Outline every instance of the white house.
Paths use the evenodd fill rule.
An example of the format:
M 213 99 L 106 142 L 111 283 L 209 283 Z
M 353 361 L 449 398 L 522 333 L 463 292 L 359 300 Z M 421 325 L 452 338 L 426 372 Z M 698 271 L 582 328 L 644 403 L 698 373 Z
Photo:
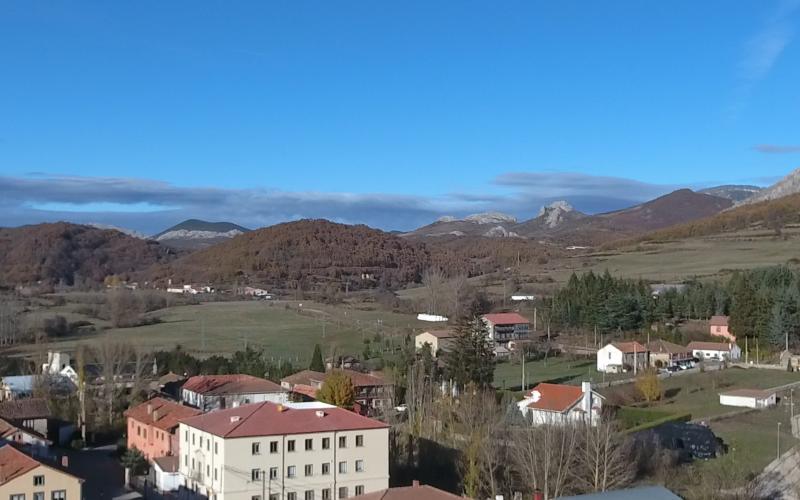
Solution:
M 265 402 L 200 415 L 182 420 L 179 425 L 180 448 L 179 469 L 184 487 L 205 498 L 220 500 L 280 499 L 285 500 L 338 500 L 386 489 L 389 484 L 389 425 L 337 407 L 297 406 L 292 403 L 281 405 Z
M 637 371 L 646 368 L 649 363 L 649 352 L 647 348 L 634 340 L 629 342 L 612 342 L 597 351 L 597 370 L 601 372 L 612 373 L 622 373 L 630 370 Z
M 728 406 L 743 407 L 760 409 L 775 406 L 777 402 L 776 394 L 774 391 L 750 389 L 733 389 L 719 394 L 719 401 L 721 405 Z
M 702 342 L 694 341 L 688 344 L 687 348 L 692 351 L 694 357 L 702 360 L 706 359 L 711 360 L 737 360 L 741 358 L 741 350 L 736 344 L 730 343 Z
M 582 382 L 581 387 L 557 384 L 541 383 L 535 387 L 517 404 L 523 415 L 531 421 L 533 425 L 540 425 L 547 424 L 562 425 L 566 423 L 587 421 L 595 426 L 601 417 L 603 396 L 592 389 L 590 382 Z
M 179 457 L 175 455 L 156 457 L 153 461 L 153 469 L 156 487 L 159 492 L 166 492 L 178 490 L 182 483 L 182 477 L 179 471 Z
M 181 389 L 181 400 L 184 404 L 197 408 L 205 412 L 235 407 L 241 405 L 269 401 L 275 403 L 287 403 L 289 399 L 289 392 L 277 384 L 268 380 L 244 374 L 228 374 L 226 375 L 199 375 L 191 377 L 185 382 Z

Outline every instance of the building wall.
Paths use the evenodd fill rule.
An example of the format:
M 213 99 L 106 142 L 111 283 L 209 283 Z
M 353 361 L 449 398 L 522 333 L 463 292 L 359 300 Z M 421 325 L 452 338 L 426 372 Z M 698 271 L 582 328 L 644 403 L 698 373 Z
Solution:
M 322 489 L 330 489 L 330 500 L 339 500 L 339 487 L 348 487 L 348 496 L 355 496 L 356 486 L 363 486 L 364 494 L 388 488 L 388 429 L 383 429 L 227 439 L 216 437 L 181 424 L 180 429 L 181 448 L 180 469 L 186 487 L 218 500 L 249 500 L 263 493 L 277 495 L 277 500 L 288 500 L 290 491 L 296 494 L 296 500 L 305 500 L 305 491 L 314 491 L 314 500 L 323 500 Z M 253 469 L 266 471 L 266 480 L 253 479 Z M 362 447 L 356 447 L 356 435 L 363 435 L 364 443 Z M 330 438 L 330 449 L 322 449 L 322 438 Z M 364 472 L 356 472 L 356 460 L 363 461 Z M 313 449 L 306 452 L 305 439 L 312 439 Z M 295 451 L 290 453 L 287 449 L 289 440 L 295 441 Z M 339 448 L 338 438 L 346 437 L 346 447 Z M 277 441 L 277 453 L 270 453 L 270 444 Z M 339 473 L 339 462 L 346 462 L 346 472 Z M 305 476 L 305 465 L 312 465 L 312 475 Z M 295 478 L 288 477 L 289 466 L 294 466 Z M 252 445 L 259 442 L 259 454 L 254 455 Z M 322 468 L 325 463 L 330 467 L 328 474 L 322 474 Z M 276 477 L 270 481 L 269 474 L 274 467 Z
M 170 455 L 175 452 L 173 435 L 169 432 L 163 430 L 129 417 L 128 419 L 127 442 L 127 448 L 136 448 L 143 453 L 146 459 L 150 461 L 158 457 Z
M 611 345 L 608 345 L 597 351 L 597 370 L 602 372 L 609 371 L 611 366 L 622 366 L 623 362 L 623 353 Z
M 710 334 L 713 336 L 722 337 L 731 341 L 731 342 L 735 342 L 736 338 L 729 330 L 729 326 L 719 325 L 711 325 L 709 328 Z
M 236 407 L 245 404 L 259 403 L 267 401 L 281 404 L 289 402 L 289 396 L 288 392 L 278 392 L 260 393 L 240 394 L 218 395 L 208 396 L 184 389 L 181 398 L 183 402 L 189 405 L 200 409 L 205 412 Z
M 776 405 L 776 396 L 774 393 L 769 397 L 764 399 L 752 397 L 730 395 L 720 394 L 719 401 L 721 405 L 738 407 L 759 408 L 764 408 Z
M 11 495 L 24 494 L 26 500 L 32 500 L 34 493 L 43 492 L 46 500 L 50 500 L 54 491 L 65 491 L 67 500 L 81 500 L 82 490 L 82 485 L 78 478 L 49 467 L 42 465 L 25 474 L 14 479 L 0 486 L 0 499 L 4 500 L 9 499 Z M 34 486 L 34 476 L 40 476 L 45 475 L 44 485 L 40 486 Z

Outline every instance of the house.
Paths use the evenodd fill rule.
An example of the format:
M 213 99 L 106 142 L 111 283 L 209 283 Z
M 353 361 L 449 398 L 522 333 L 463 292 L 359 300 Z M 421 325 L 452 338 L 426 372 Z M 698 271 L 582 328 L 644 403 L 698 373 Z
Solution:
M 700 342 L 696 340 L 688 344 L 687 348 L 691 350 L 695 358 L 702 360 L 727 360 L 734 361 L 741 358 L 741 350 L 736 344 L 730 343 Z
M 154 458 L 152 462 L 154 479 L 156 489 L 160 492 L 166 492 L 178 490 L 182 483 L 179 468 L 179 455 L 172 455 L 170 456 L 162 456 Z
M 272 299 L 272 295 L 268 291 L 263 289 L 247 286 L 242 289 L 242 295 L 248 296 L 265 299 L 267 300 Z
M 736 343 L 736 338 L 729 330 L 729 316 L 716 315 L 711 317 L 709 321 L 709 333 L 713 336 L 722 337 L 732 343 Z
M 522 414 L 535 425 L 551 424 L 556 425 L 562 425 L 573 422 L 588 422 L 594 425 L 599 421 L 602 409 L 603 396 L 592 389 L 590 382 L 582 382 L 581 386 L 575 386 L 547 383 L 540 383 L 526 394 L 525 398 L 517 404 Z
M 779 362 L 782 367 L 786 367 L 790 371 L 796 371 L 800 370 L 800 355 L 794 354 L 787 350 L 783 350 L 780 355 Z
M 157 394 L 166 396 L 171 399 L 178 400 L 180 399 L 181 388 L 186 380 L 186 376 L 179 375 L 169 371 L 168 373 L 151 382 L 149 387 L 151 392 Z
M 288 392 L 277 384 L 265 379 L 244 374 L 233 374 L 229 375 L 201 375 L 190 377 L 183 385 L 181 389 L 181 401 L 185 404 L 198 408 L 204 412 L 235 407 L 240 405 L 268 401 L 279 403 L 288 402 Z
M 249 500 L 253 498 L 280 498 L 288 500 L 311 499 L 328 500 L 341 499 L 387 489 L 389 477 L 389 425 L 343 409 L 319 403 L 305 404 L 263 402 L 204 414 L 181 421 L 179 429 L 181 455 L 179 468 L 183 487 L 205 497 L 220 500 Z
M 502 344 L 497 344 L 493 349 L 493 353 L 496 359 L 506 359 L 510 358 L 511 354 L 511 350 L 506 345 Z
M 78 500 L 82 498 L 82 480 L 69 473 L 62 467 L 47 464 L 37 460 L 19 450 L 12 445 L 5 445 L 0 450 L 0 498 L 15 500 L 33 499 L 64 500 Z
M 517 313 L 493 313 L 483 315 L 482 318 L 488 330 L 488 335 L 490 339 L 496 343 L 506 343 L 512 340 L 527 339 L 529 330 L 529 320 L 523 316 Z
M 33 431 L 16 426 L 9 422 L 0 418 L 0 445 L 9 444 L 15 444 L 30 451 L 31 455 L 46 455 L 46 450 L 53 444 L 46 437 Z
M 12 432 L 9 425 L 19 430 L 16 441 L 37 446 L 47 446 L 51 444 L 48 438 L 49 421 L 52 417 L 47 401 L 41 398 L 28 398 L 30 399 L 12 400 L 0 402 L 0 419 L 5 422 L 5 433 Z
M 649 357 L 650 365 L 655 367 L 662 368 L 687 364 L 693 360 L 693 352 L 686 347 L 660 339 L 649 342 L 646 347 L 649 352 Z
M 633 370 L 634 372 L 645 368 L 649 365 L 648 356 L 649 352 L 646 347 L 635 341 L 627 342 L 612 342 L 597 351 L 597 370 L 601 372 L 612 373 L 621 373 Z
M 48 357 L 47 362 L 42 365 L 42 374 L 53 375 L 57 375 L 62 373 L 62 371 L 69 367 L 71 368 L 71 359 L 68 353 L 48 351 L 47 356 Z
M 415 480 L 411 486 L 394 487 L 354 497 L 354 499 L 363 500 L 469 500 L 468 497 L 459 496 L 443 490 L 427 485 L 421 485 Z
M 179 420 L 200 414 L 201 411 L 160 397 L 156 397 L 127 410 L 124 414 L 127 419 L 127 448 L 137 448 L 149 462 L 158 457 L 178 454 L 178 440 L 175 434 Z
M 638 500 L 642 499 L 653 500 L 681 500 L 681 498 L 668 489 L 662 486 L 654 485 L 656 486 L 640 486 L 618 490 L 608 490 L 603 492 L 591 493 L 580 495 L 558 497 L 558 500 Z
M 750 389 L 735 389 L 725 392 L 719 393 L 719 404 L 726 406 L 745 407 L 759 409 L 775 406 L 777 404 L 777 400 L 775 391 Z
M 323 373 L 310 370 L 305 370 L 281 379 L 281 386 L 287 390 L 308 399 L 316 399 L 316 393 L 323 385 L 327 377 L 335 371 L 342 372 L 350 377 L 356 391 L 357 412 L 366 415 L 372 415 L 378 413 L 384 408 L 392 407 L 393 395 L 393 385 L 379 376 L 345 369 L 330 371 Z
M 415 338 L 415 344 L 416 350 L 421 350 L 425 344 L 429 345 L 432 353 L 435 358 L 439 353 L 448 351 L 452 346 L 455 340 L 456 334 L 452 329 L 444 329 L 442 330 L 429 330 L 418 334 Z

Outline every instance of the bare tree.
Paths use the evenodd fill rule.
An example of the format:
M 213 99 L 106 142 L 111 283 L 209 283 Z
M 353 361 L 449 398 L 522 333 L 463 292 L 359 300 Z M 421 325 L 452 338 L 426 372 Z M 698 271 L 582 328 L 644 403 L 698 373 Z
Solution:
M 15 306 L 11 298 L 7 296 L 0 296 L 0 345 L 4 346 L 17 344 L 20 334 L 19 308 Z
M 575 450 L 577 442 L 577 432 L 573 425 L 569 424 L 559 425 L 548 424 L 532 427 L 527 427 L 519 429 L 512 433 L 513 445 L 511 449 L 511 455 L 518 475 L 524 483 L 523 488 L 540 490 L 546 500 L 562 497 L 570 475 L 570 469 L 575 459 Z
M 407 382 L 406 401 L 409 433 L 415 438 L 428 437 L 434 433 L 432 428 L 430 432 L 426 432 L 426 426 L 433 422 L 432 411 L 436 394 L 434 385 L 422 359 L 417 359 L 409 369 Z
M 132 350 L 128 344 L 116 340 L 107 334 L 97 343 L 93 350 L 94 359 L 100 368 L 102 400 L 108 425 L 112 425 L 114 420 L 114 403 L 125 384 L 123 374 L 126 366 L 130 361 L 133 355 Z
M 441 295 L 445 282 L 445 276 L 443 272 L 440 268 L 429 268 L 423 273 L 422 282 L 427 289 L 428 313 L 431 314 L 437 314 L 439 305 L 438 301 Z
M 450 314 L 451 316 L 457 318 L 462 316 L 465 303 L 464 296 L 469 287 L 468 276 L 464 273 L 458 273 L 449 281 L 449 290 L 451 293 L 451 302 L 452 302 Z
M 580 431 L 579 446 L 573 471 L 573 476 L 576 486 L 583 492 L 595 492 L 618 488 L 626 485 L 633 480 L 635 473 L 635 467 L 633 461 L 632 442 L 616 430 L 615 426 L 611 422 L 595 420 L 596 425 L 580 423 L 576 425 L 576 430 Z

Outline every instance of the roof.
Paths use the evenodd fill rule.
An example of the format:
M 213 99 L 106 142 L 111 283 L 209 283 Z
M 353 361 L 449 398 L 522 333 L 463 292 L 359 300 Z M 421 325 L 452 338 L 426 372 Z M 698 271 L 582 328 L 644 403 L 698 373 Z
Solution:
M 179 457 L 175 455 L 170 455 L 168 456 L 163 456 L 157 457 L 153 459 L 154 462 L 163 472 L 172 473 L 178 472 L 179 468 Z
M 14 392 L 32 392 L 36 376 L 32 375 L 20 375 L 16 376 L 8 376 L 2 377 L 3 384 L 9 387 L 10 390 Z
M 225 438 L 234 438 L 338 431 L 380 429 L 389 427 L 388 425 L 341 408 L 333 408 L 321 410 L 313 409 L 299 409 L 270 402 L 262 402 L 200 415 L 183 420 L 182 424 Z
M 624 353 L 628 353 L 643 352 L 647 351 L 647 348 L 638 342 L 634 341 L 630 341 L 626 342 L 613 342 L 609 345 L 612 345 L 619 350 Z
M 32 398 L 28 399 L 12 400 L 0 402 L 0 418 L 8 420 L 25 420 L 45 418 L 49 418 L 51 413 L 46 400 L 42 398 Z
M 443 329 L 441 330 L 430 330 L 424 331 L 421 335 L 426 333 L 435 337 L 439 339 L 453 338 L 456 336 L 456 332 L 451 329 Z
M 177 426 L 180 420 L 200 414 L 203 412 L 160 397 L 156 397 L 130 409 L 125 412 L 125 416 L 133 419 L 139 422 L 167 431 L 169 431 Z
M 40 463 L 26 454 L 18 450 L 14 446 L 6 445 L 0 448 L 0 485 L 6 484 L 16 478 L 23 475 L 40 466 Z
M 766 390 L 750 389 L 742 388 L 744 389 L 735 389 L 719 393 L 720 395 L 731 396 L 744 397 L 748 398 L 763 399 L 768 398 L 775 395 L 775 391 Z
M 286 383 L 293 386 L 298 385 L 313 387 L 322 384 L 331 373 L 336 372 L 342 372 L 350 377 L 355 387 L 382 386 L 391 385 L 381 377 L 374 375 L 346 369 L 338 369 L 324 373 L 308 370 L 304 370 L 281 379 L 281 383 Z
M 282 392 L 285 390 L 279 385 L 266 379 L 244 374 L 231 374 L 229 375 L 198 375 L 189 378 L 183 386 L 183 390 L 188 390 L 199 394 L 208 395 L 245 394 Z
M 320 383 L 324 381 L 325 377 L 325 373 L 309 370 L 303 370 L 288 376 L 281 379 L 281 383 L 286 383 L 292 385 L 298 384 L 311 386 L 315 383 Z
M 568 410 L 583 397 L 582 387 L 576 386 L 546 383 L 540 383 L 529 392 L 527 396 L 535 400 L 527 405 L 528 408 L 543 410 L 547 411 L 564 412 Z M 538 392 L 540 396 L 537 401 L 533 394 L 534 392 Z
M 699 350 L 722 351 L 730 351 L 732 347 L 731 344 L 727 343 L 707 342 L 693 341 L 688 344 L 687 348 L 691 350 Z
M 166 374 L 161 376 L 158 380 L 159 385 L 164 385 L 172 383 L 180 382 L 186 379 L 186 377 L 174 373 L 170 371 Z
M 716 315 L 717 316 L 712 316 L 709 322 L 710 326 L 728 326 L 729 322 L 729 318 L 728 316 Z
M 1 418 L 0 421 L 0 439 L 7 441 L 14 441 L 18 433 L 26 434 L 37 439 L 50 443 L 48 439 L 37 432 L 27 429 L 18 427 Z
M 641 486 L 633 488 L 620 490 L 616 490 L 565 497 L 559 497 L 558 500 L 570 500 L 577 499 L 590 500 L 594 499 L 601 500 L 638 500 L 644 498 L 651 500 L 680 500 L 680 497 L 676 495 L 666 488 L 662 486 Z
M 465 498 L 428 485 L 413 485 L 415 486 L 395 487 L 377 491 L 354 497 L 360 500 L 457 500 L 465 500 Z
M 649 351 L 653 353 L 661 353 L 676 354 L 687 353 L 692 350 L 686 347 L 660 339 L 657 340 L 654 340 L 648 343 L 646 346 Z
M 529 320 L 523 316 L 517 313 L 492 313 L 483 315 L 483 319 L 484 319 L 494 324 L 522 324 L 520 323 L 528 324 Z

